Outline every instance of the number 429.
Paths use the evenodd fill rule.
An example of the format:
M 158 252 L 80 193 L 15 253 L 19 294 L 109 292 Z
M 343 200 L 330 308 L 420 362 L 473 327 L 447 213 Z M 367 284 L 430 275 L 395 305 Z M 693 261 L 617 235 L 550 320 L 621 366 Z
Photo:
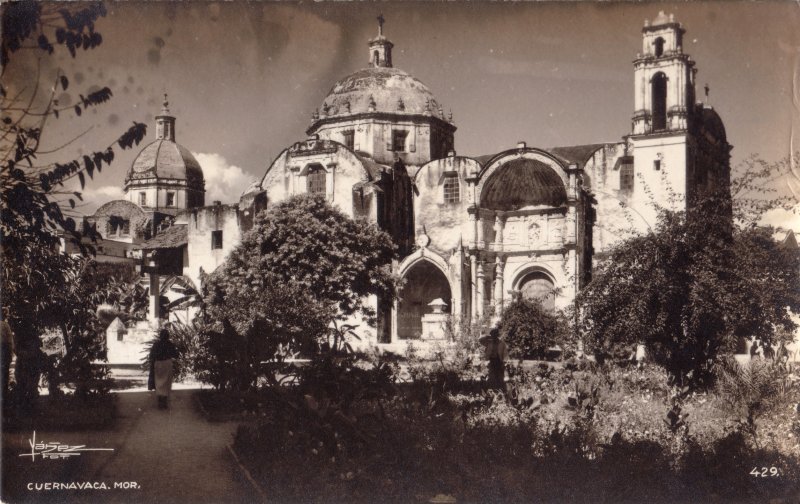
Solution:
M 781 475 L 781 471 L 776 467 L 772 466 L 773 467 L 755 467 L 751 470 L 749 474 L 755 477 L 777 477 Z

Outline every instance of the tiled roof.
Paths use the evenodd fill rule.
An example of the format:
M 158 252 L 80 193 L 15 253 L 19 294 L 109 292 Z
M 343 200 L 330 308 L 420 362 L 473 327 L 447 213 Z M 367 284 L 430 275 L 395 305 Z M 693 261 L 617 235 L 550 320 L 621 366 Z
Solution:
M 575 163 L 581 166 L 599 149 L 608 144 L 591 144 L 550 148 L 545 150 L 559 159 L 568 164 Z
M 361 161 L 365 169 L 370 176 L 370 180 L 375 181 L 380 179 L 381 172 L 388 168 L 378 163 L 366 155 L 362 153 L 356 153 L 356 157 Z
M 485 166 L 487 162 L 496 156 L 498 154 L 488 154 L 490 155 L 485 155 L 473 157 L 481 166 Z
M 542 150 L 549 153 L 565 164 L 577 163 L 582 166 L 597 150 L 609 144 L 591 144 L 550 148 Z M 482 166 L 485 166 L 500 153 L 477 156 L 472 157 Z
M 188 229 L 187 225 L 181 224 L 171 226 L 154 237 L 141 244 L 139 248 L 148 250 L 163 249 L 178 248 L 188 243 Z

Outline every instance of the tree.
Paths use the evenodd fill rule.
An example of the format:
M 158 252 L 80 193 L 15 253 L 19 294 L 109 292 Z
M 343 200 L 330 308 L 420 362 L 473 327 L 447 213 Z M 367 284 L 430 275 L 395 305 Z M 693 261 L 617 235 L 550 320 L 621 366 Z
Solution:
M 539 301 L 518 298 L 505 308 L 498 326 L 501 336 L 509 346 L 509 353 L 515 358 L 527 358 L 544 359 L 547 349 L 557 344 L 564 344 L 569 332 L 567 319 L 562 314 L 548 312 Z
M 314 353 L 328 333 L 330 325 L 361 314 L 369 325 L 375 323 L 376 311 L 366 304 L 366 297 L 373 295 L 385 300 L 394 299 L 397 279 L 391 272 L 391 262 L 395 255 L 395 248 L 389 236 L 366 221 L 354 221 L 317 196 L 297 196 L 279 204 L 257 216 L 255 225 L 243 238 L 242 243 L 231 252 L 224 265 L 211 274 L 204 283 L 206 320 L 212 324 L 207 344 L 214 348 L 211 353 L 219 356 L 218 366 L 228 366 L 233 374 L 240 374 L 236 381 L 240 387 L 250 386 L 258 372 L 258 362 L 274 359 L 284 351 Z M 332 351 L 339 351 L 344 342 L 335 340 Z M 337 333 L 348 332 L 345 324 Z
M 656 228 L 646 235 L 632 238 L 615 248 L 595 273 L 592 281 L 578 296 L 582 329 L 588 348 L 596 352 L 613 354 L 621 349 L 628 351 L 636 343 L 646 343 L 651 358 L 665 367 L 675 382 L 693 386 L 709 383 L 718 354 L 734 352 L 740 337 L 755 336 L 767 344 L 775 343 L 781 328 L 794 328 L 789 312 L 800 313 L 800 274 L 797 251 L 783 248 L 771 238 L 771 231 L 750 226 L 732 229 L 728 197 L 712 195 L 695 202 L 687 211 L 660 210 Z
M 35 52 L 38 72 L 43 58 L 54 53 L 56 46 L 64 46 L 74 58 L 78 51 L 93 49 L 103 41 L 93 24 L 106 12 L 102 4 L 52 4 L 25 1 L 5 4 L 2 11 L 2 43 L 0 53 L 1 72 L 0 99 L 2 106 L 0 181 L 3 205 L 0 220 L 2 263 L 3 314 L 15 331 L 18 375 L 35 375 L 41 360 L 39 336 L 44 329 L 62 327 L 71 313 L 58 304 L 82 270 L 82 261 L 62 254 L 59 249 L 61 239 L 74 240 L 87 255 L 93 251 L 83 243 L 83 237 L 95 238 L 92 229 L 80 229 L 74 217 L 75 200 L 81 200 L 80 192 L 64 190 L 64 183 L 76 177 L 83 188 L 87 177 L 113 161 L 115 146 L 126 149 L 138 144 L 146 132 L 145 124 L 135 123 L 112 144 L 90 154 L 65 162 L 44 162 L 43 156 L 57 154 L 60 149 L 45 153 L 41 146 L 47 120 L 63 120 L 68 112 L 80 116 L 88 108 L 97 106 L 111 99 L 111 91 L 108 87 L 81 96 L 78 105 L 60 108 L 54 94 L 69 87 L 69 80 L 59 70 L 52 84 L 43 85 L 39 78 L 13 90 L 7 79 L 17 53 L 22 50 Z M 21 380 L 19 395 L 25 398 L 35 394 L 35 380 Z

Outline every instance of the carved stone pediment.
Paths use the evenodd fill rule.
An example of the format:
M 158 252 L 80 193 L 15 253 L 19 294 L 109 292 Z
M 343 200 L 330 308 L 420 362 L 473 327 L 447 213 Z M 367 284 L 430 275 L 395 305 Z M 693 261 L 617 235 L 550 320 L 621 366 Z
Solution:
M 318 139 L 311 139 L 300 142 L 297 142 L 289 148 L 289 156 L 293 157 L 323 154 L 328 154 L 335 153 L 337 149 L 336 145 L 333 141 Z

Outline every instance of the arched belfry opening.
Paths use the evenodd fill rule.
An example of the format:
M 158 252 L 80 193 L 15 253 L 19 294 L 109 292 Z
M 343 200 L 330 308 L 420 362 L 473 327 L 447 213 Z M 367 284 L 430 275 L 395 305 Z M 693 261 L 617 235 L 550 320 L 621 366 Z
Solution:
M 434 309 L 428 304 L 440 297 L 448 305 L 444 311 L 451 314 L 452 295 L 449 282 L 443 272 L 430 261 L 422 260 L 412 266 L 404 276 L 405 283 L 400 292 L 400 300 L 398 305 L 397 322 L 397 338 L 402 339 L 419 339 L 422 335 L 422 318 L 425 314 L 432 313 Z
M 655 57 L 659 57 L 663 56 L 664 50 L 664 46 L 665 42 L 664 38 L 660 37 L 656 38 L 656 39 L 654 43 L 655 49 Z
M 653 76 L 651 83 L 652 109 L 652 126 L 654 132 L 667 129 L 667 78 L 664 73 L 660 72 Z

